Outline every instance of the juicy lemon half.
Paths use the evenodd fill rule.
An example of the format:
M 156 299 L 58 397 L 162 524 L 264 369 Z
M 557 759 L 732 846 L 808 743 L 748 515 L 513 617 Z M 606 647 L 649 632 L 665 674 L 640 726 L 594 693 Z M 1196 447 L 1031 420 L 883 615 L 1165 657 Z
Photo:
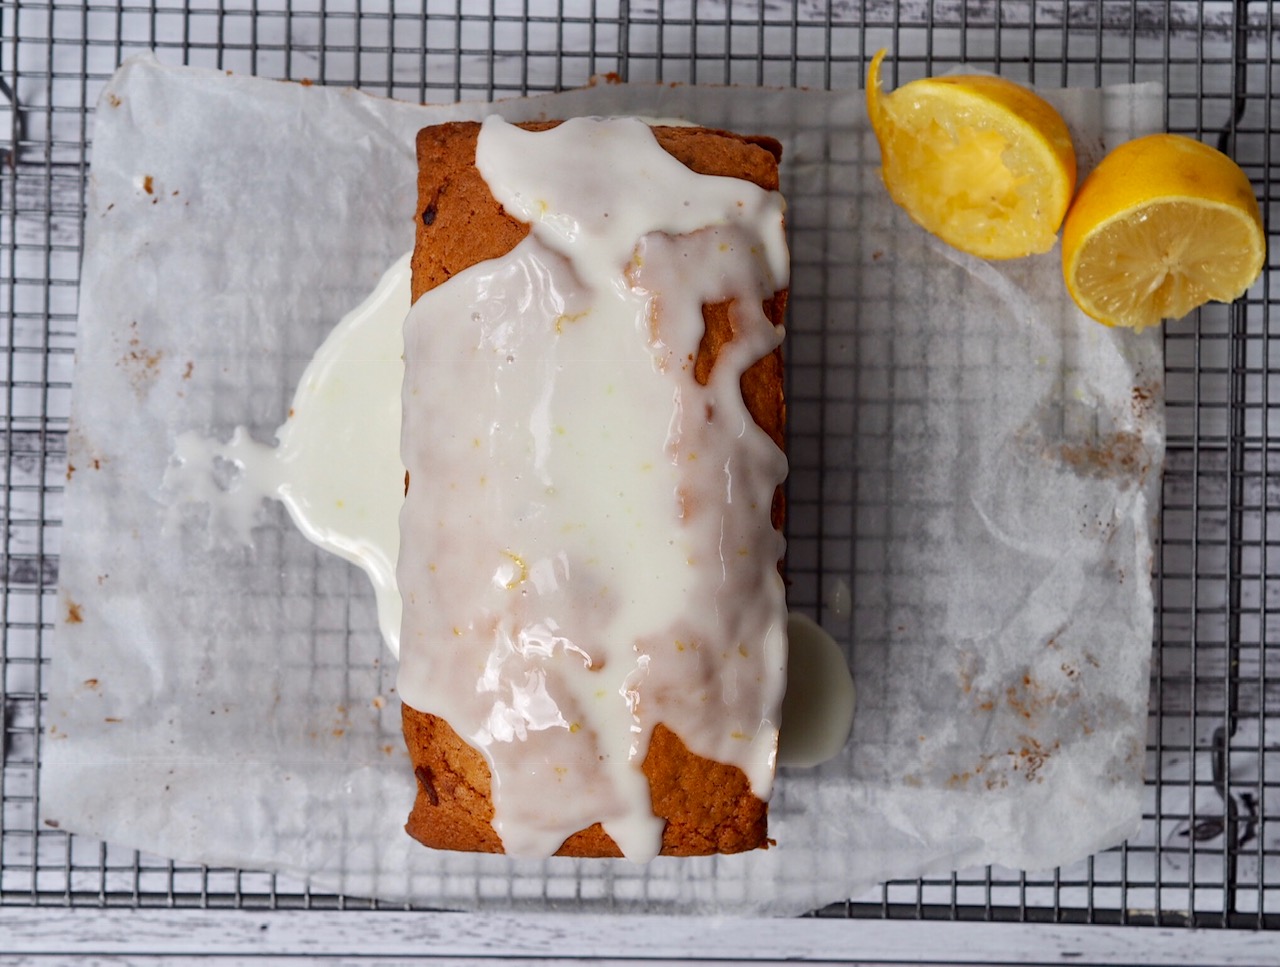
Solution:
M 1110 152 L 1082 184 L 1064 224 L 1062 254 L 1064 279 L 1070 295 L 1086 314 L 1108 325 L 1142 329 L 1168 318 L 1179 318 L 1208 301 L 1230 302 L 1242 295 L 1259 276 L 1265 257 L 1266 241 L 1258 202 L 1246 174 L 1229 157 L 1191 138 L 1158 133 L 1123 144 Z
M 865 92 L 869 117 L 881 149 L 883 179 L 891 197 L 922 227 L 964 252 L 991 259 L 1010 259 L 1050 250 L 1076 187 L 1076 158 L 1067 126 L 1055 109 L 1032 91 L 1008 80 L 992 76 L 964 75 L 918 79 L 884 95 L 878 74 L 886 51 L 880 50 L 870 64 Z

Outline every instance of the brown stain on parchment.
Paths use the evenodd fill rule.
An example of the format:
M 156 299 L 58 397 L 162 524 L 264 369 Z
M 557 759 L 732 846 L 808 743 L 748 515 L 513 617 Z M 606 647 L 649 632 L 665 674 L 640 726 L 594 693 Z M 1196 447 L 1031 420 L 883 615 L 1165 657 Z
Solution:
M 1161 387 L 1159 383 L 1151 382 L 1134 385 L 1131 396 L 1131 406 L 1135 417 L 1141 421 L 1145 420 L 1153 414 L 1160 394 Z
M 81 606 L 70 598 L 67 598 L 67 608 L 66 623 L 71 624 L 78 624 L 83 622 L 83 616 Z
M 1045 711 L 1076 702 L 1083 696 L 1078 683 L 1079 669 L 1068 662 L 1058 664 L 1064 680 L 1058 682 L 1052 674 L 1049 681 L 1041 681 L 1027 665 L 1011 678 L 1004 678 L 991 684 L 979 685 L 975 681 L 981 669 L 977 652 L 967 651 L 961 655 L 957 672 L 958 684 L 963 694 L 970 696 L 977 711 L 992 713 L 1002 706 L 1028 722 L 1037 722 Z M 1063 625 L 1045 640 L 1043 648 L 1050 651 L 1060 651 L 1058 639 L 1065 630 Z
M 1049 724 L 1059 736 L 1077 729 L 1083 737 L 1092 734 L 1098 725 L 1088 710 L 1079 707 L 1084 694 L 1084 664 L 1097 669 L 1101 665 L 1093 655 L 1085 652 L 1083 664 L 1067 660 L 1056 661 L 1056 667 L 1028 666 L 1011 676 L 986 684 L 979 680 L 981 660 L 977 653 L 963 653 L 957 671 L 958 686 L 978 713 L 993 716 L 992 727 L 1012 734 L 1007 739 L 994 738 L 995 743 L 1010 742 L 1003 751 L 981 754 L 974 765 L 951 773 L 942 784 L 953 792 L 1007 789 L 1013 782 L 1043 783 L 1047 767 L 1061 747 L 1063 739 L 1038 738 L 1034 732 Z M 1062 650 L 1059 639 L 1065 628 L 1059 628 L 1044 641 L 1043 647 L 1049 656 Z
M 1079 679 L 1080 673 L 1078 668 L 1068 662 L 1061 662 L 1057 669 L 1062 675 L 1061 681 L 1050 671 L 1050 681 L 1044 681 L 1027 671 L 1012 684 L 1005 687 L 1004 700 L 1009 709 L 1023 719 L 1034 724 L 1042 720 L 1046 712 L 1077 704 L 1084 694 Z
M 1020 778 L 1027 783 L 1041 784 L 1045 781 L 1042 772 L 1054 754 L 1062 748 L 1059 739 L 1048 745 L 1043 744 L 1032 735 L 1022 734 L 1017 736 L 1017 745 L 1012 745 L 1002 752 L 983 754 L 973 769 L 951 774 L 945 784 L 946 788 L 953 790 L 967 789 L 971 783 L 976 787 L 991 791 L 1009 788 L 1012 780 Z
M 116 363 L 123 369 L 138 399 L 144 400 L 160 375 L 160 364 L 164 357 L 163 351 L 159 350 L 152 351 L 143 346 L 138 331 L 137 321 L 130 323 L 130 335 L 124 352 Z
M 1056 740 L 1048 747 L 1043 746 L 1033 736 L 1019 736 L 1023 744 L 1015 751 L 1011 749 L 1007 754 L 1012 758 L 1011 769 L 1015 772 L 1019 772 L 1026 781 L 1040 783 L 1044 781 L 1040 773 L 1052 754 L 1061 748 L 1060 741 Z
M 1150 465 L 1150 460 L 1140 436 L 1130 431 L 1121 431 L 1102 438 L 1097 443 L 1062 444 L 1057 447 L 1057 457 L 1079 475 L 1103 479 L 1143 481 Z
M 1028 674 L 1024 674 L 1020 683 L 1008 686 L 1005 690 L 1005 701 L 1011 710 L 1026 720 L 1032 720 L 1044 709 L 1047 703 L 1040 683 Z

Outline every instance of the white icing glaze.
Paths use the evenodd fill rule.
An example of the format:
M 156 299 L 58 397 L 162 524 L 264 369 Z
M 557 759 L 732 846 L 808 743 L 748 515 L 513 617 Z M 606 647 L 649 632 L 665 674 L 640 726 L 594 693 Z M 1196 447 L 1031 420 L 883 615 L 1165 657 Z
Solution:
M 402 324 L 410 302 L 410 255 L 404 255 L 383 276 L 373 293 L 334 328 L 304 370 L 286 421 L 276 432 L 278 447 L 255 442 L 241 426 L 226 444 L 190 431 L 175 440 L 175 460 L 166 471 L 163 488 L 178 501 L 209 504 L 216 519 L 216 529 L 229 531 L 248 544 L 254 517 L 264 497 L 282 500 L 298 528 L 312 541 L 363 568 L 375 589 L 380 632 L 394 654 L 398 649 L 402 606 L 394 575 L 399 543 L 398 515 L 403 493 L 404 468 L 399 458 L 403 340 Z M 221 485 L 213 472 L 222 460 L 235 470 Z
M 411 277 L 408 254 L 388 269 L 375 291 L 333 329 L 306 368 L 293 402 L 291 418 L 278 432 L 279 449 L 253 441 L 241 427 L 226 444 L 195 433 L 184 433 L 175 441 L 175 462 L 166 475 L 166 489 L 188 501 L 211 505 L 219 522 L 216 526 L 249 544 L 255 513 L 263 499 L 310 494 L 310 498 L 290 500 L 287 508 L 303 534 L 323 548 L 352 561 L 367 573 L 375 589 L 381 634 L 392 653 L 398 654 L 401 604 L 394 571 L 399 545 L 400 492 L 392 495 L 388 480 L 400 481 L 404 468 L 399 456 L 403 319 L 410 301 Z M 854 687 L 835 640 L 803 616 L 792 614 L 788 622 L 789 647 L 782 727 L 779 732 L 778 765 L 792 767 L 813 766 L 841 750 L 852 721 Z M 331 455 L 340 441 L 365 473 L 334 476 Z M 221 487 L 211 471 L 217 461 L 227 461 L 237 472 Z M 832 598 L 849 598 L 848 584 L 837 580 Z M 848 608 L 831 603 L 837 617 L 847 616 Z
M 852 727 L 856 701 L 855 688 L 850 670 L 837 642 L 813 620 L 800 613 L 791 612 L 788 622 L 788 684 L 782 707 L 778 759 L 779 765 L 791 767 L 813 767 L 831 759 L 843 749 Z
M 634 120 L 574 119 L 544 133 L 525 132 L 491 116 L 482 126 L 476 165 L 507 212 L 532 224 L 532 233 L 507 256 L 471 267 L 420 298 L 406 318 L 403 457 L 411 475 L 398 574 L 405 605 L 398 690 L 408 705 L 442 717 L 486 757 L 493 775 L 494 825 L 510 855 L 549 856 L 571 832 L 600 821 L 627 857 L 642 861 L 658 853 L 661 833 L 640 768 L 653 726 L 665 723 L 697 754 L 742 768 L 757 796 L 768 798 L 774 769 L 786 650 L 785 592 L 776 567 L 784 544 L 769 522 L 773 491 L 785 476 L 786 458 L 747 413 L 738 382 L 745 368 L 781 341 L 760 305 L 788 280 L 781 197 L 742 180 L 696 175 L 661 149 L 648 127 Z M 701 306 L 734 299 L 734 340 L 721 352 L 705 387 L 694 380 L 692 363 L 703 332 Z

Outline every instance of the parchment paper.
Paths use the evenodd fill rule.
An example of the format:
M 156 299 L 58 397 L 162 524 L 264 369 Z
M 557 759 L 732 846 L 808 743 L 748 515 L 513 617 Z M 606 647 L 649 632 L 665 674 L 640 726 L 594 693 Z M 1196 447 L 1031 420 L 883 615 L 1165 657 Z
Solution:
M 88 208 L 61 567 L 61 606 L 42 759 L 43 817 L 66 829 L 181 860 L 284 871 L 308 878 L 312 888 L 457 908 L 536 906 L 793 914 L 857 894 L 878 880 L 987 862 L 1039 870 L 1116 843 L 1138 827 L 1152 620 L 1150 531 L 1163 446 L 1160 339 L 1109 331 L 1081 317 L 1064 296 L 1056 254 L 995 266 L 957 254 L 913 226 L 883 192 L 860 94 L 610 85 L 492 107 L 511 119 L 616 112 L 686 117 L 704 124 L 771 133 L 783 140 L 793 267 L 789 352 L 791 604 L 816 616 L 849 649 L 861 697 L 852 739 L 842 756 L 815 770 L 783 770 L 770 811 L 776 848 L 747 855 L 689 860 L 527 862 L 423 850 L 400 831 L 415 789 L 400 737 L 393 662 L 384 653 L 364 576 L 306 543 L 275 504 L 264 508 L 250 548 L 212 533 L 206 511 L 188 507 L 168 531 L 159 486 L 177 433 L 193 429 L 225 438 L 238 423 L 268 441 L 315 346 L 413 240 L 416 129 L 435 120 L 483 116 L 486 104 L 423 108 L 352 93 L 158 65 L 144 56 L 121 67 L 98 107 Z M 1153 128 L 1161 114 L 1158 88 L 1051 93 L 1071 123 L 1086 169 L 1107 144 Z

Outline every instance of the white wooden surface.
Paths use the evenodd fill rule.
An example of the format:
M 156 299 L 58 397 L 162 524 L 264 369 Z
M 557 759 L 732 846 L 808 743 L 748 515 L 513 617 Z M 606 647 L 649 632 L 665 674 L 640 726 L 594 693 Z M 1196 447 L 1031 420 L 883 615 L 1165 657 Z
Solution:
M 885 921 L 688 919 L 672 917 L 287 911 L 108 910 L 0 908 L 0 962 L 6 965 L 180 963 L 199 956 L 201 963 L 236 963 L 252 956 L 254 965 L 277 962 L 386 964 L 417 960 L 461 963 L 517 958 L 562 963 L 606 963 L 719 961 L 764 963 L 829 962 L 868 964 L 945 963 L 965 964 L 1280 965 L 1280 939 L 1265 933 L 1157 928 Z

